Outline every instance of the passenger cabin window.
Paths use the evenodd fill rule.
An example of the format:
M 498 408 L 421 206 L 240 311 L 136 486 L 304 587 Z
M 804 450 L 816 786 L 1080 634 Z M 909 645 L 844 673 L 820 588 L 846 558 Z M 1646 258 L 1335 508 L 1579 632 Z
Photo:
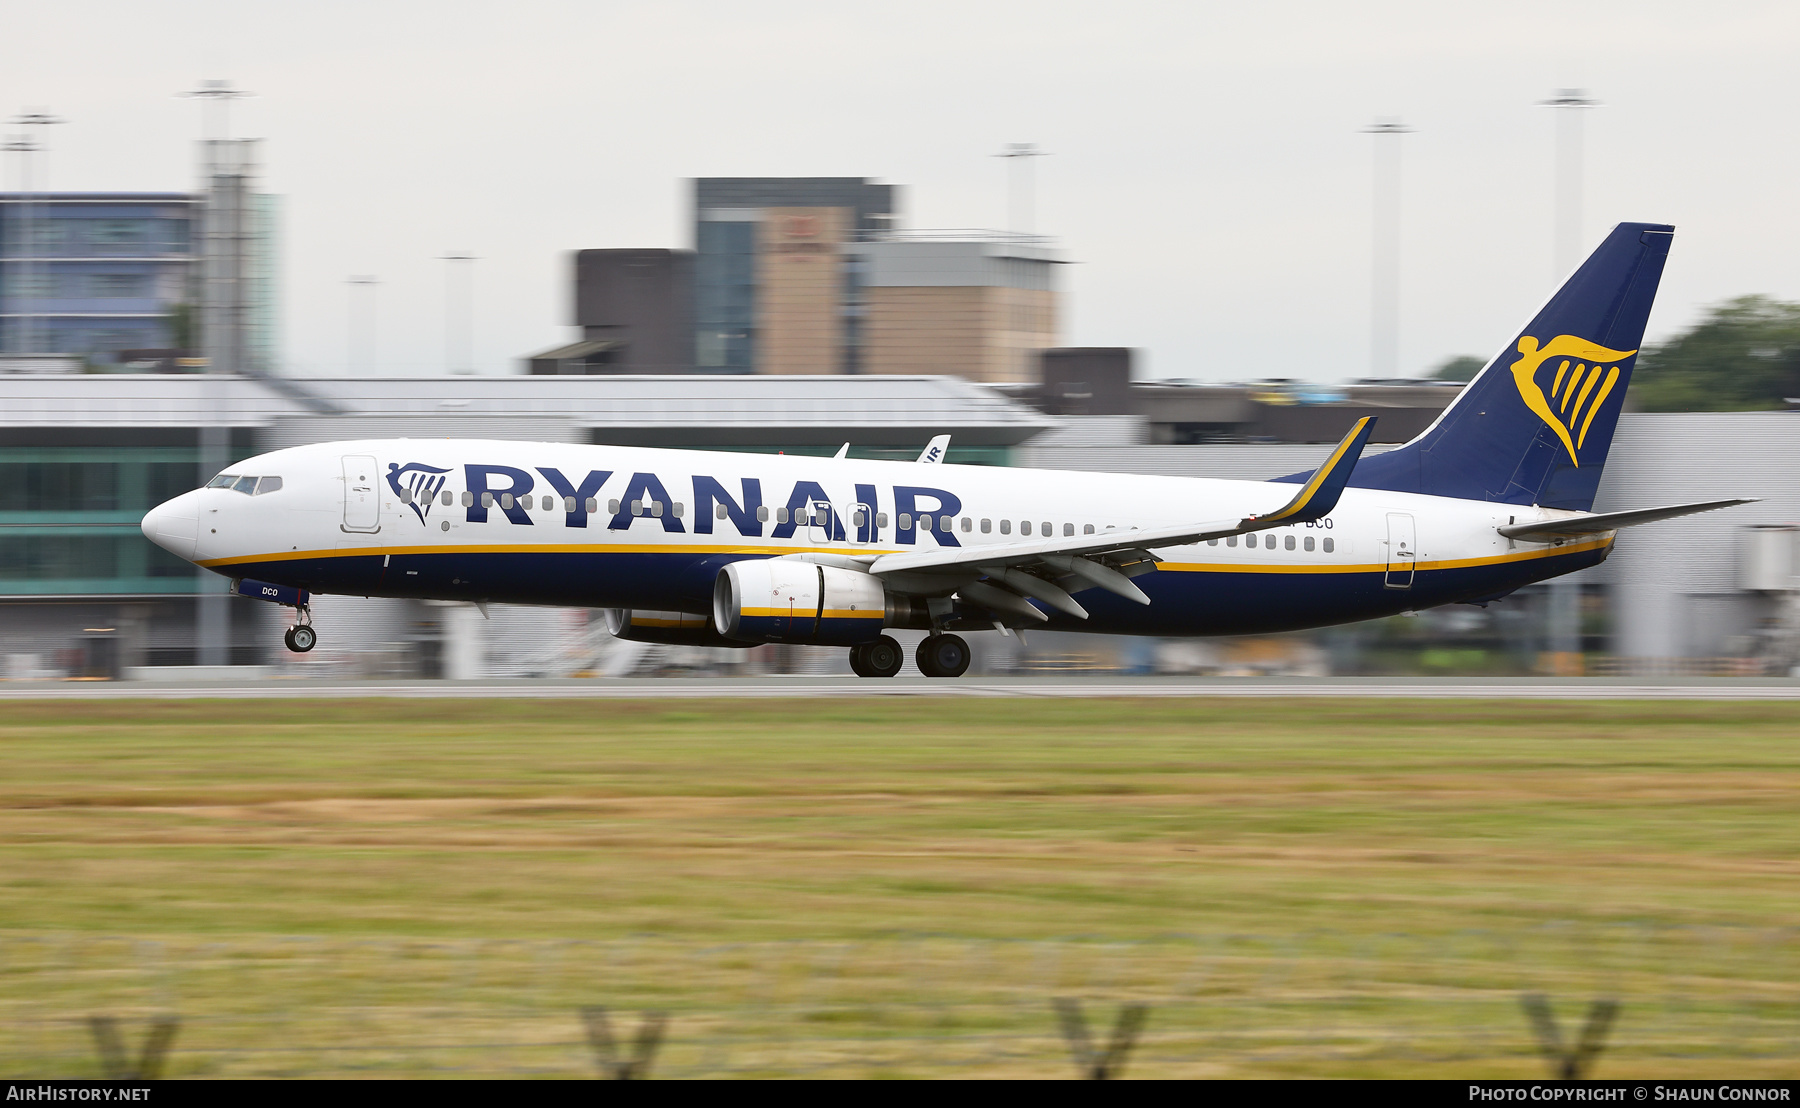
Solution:
M 675 518 L 682 518 L 684 515 L 684 504 L 681 502 L 673 502 L 672 507 L 672 513 Z
M 283 487 L 283 479 L 278 476 L 265 476 L 260 478 L 256 488 L 255 495 L 262 495 L 278 491 Z M 408 490 L 410 500 L 410 490 Z
M 616 516 L 620 510 L 620 501 L 615 498 L 608 501 L 608 513 Z
M 1332 537 L 1327 537 L 1322 540 L 1323 551 L 1331 554 L 1334 550 L 1334 541 Z
M 461 495 L 461 502 L 464 507 L 470 507 L 474 505 L 475 501 L 473 492 L 465 490 Z M 492 494 L 483 494 L 485 496 Z M 486 502 L 484 500 L 484 507 Z
M 1277 542 L 1276 536 L 1270 534 L 1265 536 L 1264 541 L 1264 545 L 1266 549 L 1275 549 Z
M 1075 534 L 1074 525 L 1071 523 L 1065 523 L 1063 533 L 1066 536 L 1072 536 Z
M 1284 537 L 1284 548 L 1290 551 L 1294 550 L 1296 546 L 1296 538 L 1292 534 Z
M 963 517 L 961 520 L 961 530 L 965 533 L 970 533 L 972 530 L 973 520 L 969 517 Z
M 1216 538 L 1207 540 L 1207 544 L 1210 546 L 1217 547 L 1219 544 L 1220 540 Z
M 1020 521 L 1020 535 L 1027 536 L 1033 534 L 1031 521 Z
M 1315 547 L 1315 540 L 1312 536 L 1308 536 L 1303 539 L 1303 547 L 1305 551 L 1313 551 Z
M 597 514 L 598 510 L 598 503 L 597 498 L 586 498 L 585 505 L 585 509 L 588 514 Z
M 455 496 L 454 492 L 450 490 L 444 490 L 441 494 L 441 503 L 445 506 L 452 506 L 454 502 Z
M 514 507 L 514 499 L 512 493 L 502 493 L 500 496 L 500 504 L 503 509 L 510 509 Z
M 1084 534 L 1094 534 L 1096 529 L 1094 524 L 1085 524 L 1083 531 Z
M 756 519 L 760 522 L 768 522 L 770 518 L 770 509 L 766 506 L 759 505 L 756 510 Z
M 912 516 L 908 513 L 901 513 L 898 517 L 898 528 L 903 531 L 912 529 Z
M 718 503 L 715 507 L 715 518 L 719 520 L 723 520 L 727 518 L 728 512 L 726 505 L 722 503 Z
M 1011 533 L 1011 521 L 1004 519 L 1000 521 L 1000 533 L 1006 535 Z
M 784 506 L 775 509 L 775 519 L 777 523 L 784 524 L 790 522 L 790 510 Z
M 982 518 L 979 529 L 981 533 L 986 534 L 991 533 L 992 527 L 990 518 Z
M 1049 537 L 1054 534 L 1053 525 L 1047 521 L 1040 524 L 1040 532 L 1044 537 Z
M 878 528 L 884 528 L 888 526 L 889 520 L 887 513 L 878 511 L 876 519 Z

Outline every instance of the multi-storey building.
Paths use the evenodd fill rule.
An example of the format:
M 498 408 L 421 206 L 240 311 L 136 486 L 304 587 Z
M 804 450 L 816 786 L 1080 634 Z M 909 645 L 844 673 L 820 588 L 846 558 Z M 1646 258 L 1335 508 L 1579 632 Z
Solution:
M 216 300 L 221 295 L 218 260 L 207 274 L 208 254 L 229 257 L 236 306 L 227 316 L 215 311 L 214 329 L 234 328 L 241 337 L 234 370 L 270 369 L 275 359 L 275 197 L 242 191 L 230 227 L 221 229 L 218 176 L 207 193 L 0 193 L 0 354 L 17 366 L 20 356 L 62 355 L 64 363 L 101 371 L 197 369 L 204 354 L 208 285 Z
M 193 348 L 197 313 L 194 265 L 201 202 L 189 194 L 171 193 L 0 194 L 0 354 L 73 354 L 96 366 L 114 366 L 129 353 Z

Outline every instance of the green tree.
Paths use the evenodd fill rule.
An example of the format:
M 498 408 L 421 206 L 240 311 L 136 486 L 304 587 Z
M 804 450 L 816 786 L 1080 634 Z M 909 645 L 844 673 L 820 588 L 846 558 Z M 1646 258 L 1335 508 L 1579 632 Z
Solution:
M 1782 409 L 1787 397 L 1800 397 L 1800 304 L 1747 295 L 1716 306 L 1699 324 L 1656 347 L 1647 347 L 1639 357 L 1631 392 L 1638 405 L 1648 411 L 1725 411 Z
M 1487 364 L 1484 359 L 1469 355 L 1462 355 L 1449 358 L 1436 367 L 1432 374 L 1433 378 L 1440 380 L 1468 382 Z

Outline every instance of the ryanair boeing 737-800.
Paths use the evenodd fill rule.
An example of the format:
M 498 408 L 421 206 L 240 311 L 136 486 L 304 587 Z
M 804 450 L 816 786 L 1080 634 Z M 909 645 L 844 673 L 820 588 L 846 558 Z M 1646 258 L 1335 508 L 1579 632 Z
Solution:
M 1620 528 L 1743 502 L 1738 499 L 1593 515 L 1592 506 L 1673 234 L 1669 225 L 1621 224 L 1423 434 L 1388 453 L 1361 459 L 1372 420 L 1360 419 L 1317 471 L 1257 482 L 941 465 L 941 438 L 915 463 L 504 441 L 402 440 L 335 442 L 265 453 L 150 511 L 142 530 L 155 543 L 232 581 L 237 593 L 294 608 L 286 645 L 303 653 L 317 642 L 308 606 L 311 593 L 605 608 L 616 635 L 655 642 L 735 648 L 779 642 L 846 646 L 858 675 L 894 676 L 905 657 L 887 628 L 925 629 L 915 661 L 930 676 L 960 676 L 970 656 L 961 632 L 1036 628 L 1166 636 L 1222 635 L 1320 627 L 1458 602 L 1484 602 L 1605 560 Z

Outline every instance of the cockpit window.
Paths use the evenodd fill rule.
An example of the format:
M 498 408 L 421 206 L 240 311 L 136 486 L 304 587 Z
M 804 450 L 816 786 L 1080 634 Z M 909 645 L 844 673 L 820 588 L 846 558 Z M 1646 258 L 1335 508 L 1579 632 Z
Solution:
M 251 476 L 244 476 L 239 478 L 233 487 L 235 491 L 248 495 L 253 495 L 255 490 L 258 478 Z
M 234 485 L 238 479 L 237 475 L 227 474 L 220 474 L 207 484 L 206 488 L 228 488 Z
M 254 495 L 262 495 L 278 491 L 283 487 L 283 479 L 278 476 L 264 476 L 259 479 Z

